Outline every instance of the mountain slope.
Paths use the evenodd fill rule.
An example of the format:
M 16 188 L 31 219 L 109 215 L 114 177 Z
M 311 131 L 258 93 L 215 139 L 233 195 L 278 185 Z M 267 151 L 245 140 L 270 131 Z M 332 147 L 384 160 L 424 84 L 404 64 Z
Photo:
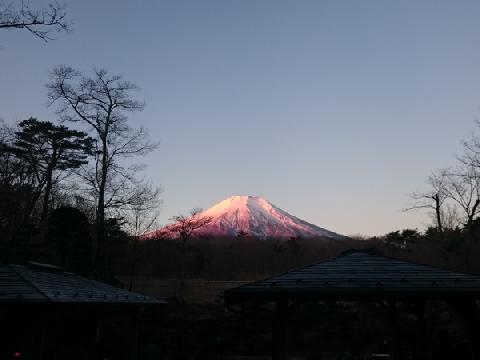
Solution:
M 337 239 L 345 238 L 343 236 L 309 223 L 289 214 L 260 197 L 254 196 L 233 196 L 218 203 L 206 210 L 200 215 L 213 218 L 211 223 L 196 231 L 196 235 L 225 236 L 236 236 L 241 232 L 245 233 L 249 236 L 261 238 L 274 237 L 281 238 L 300 237 L 304 238 L 319 237 L 327 237 Z

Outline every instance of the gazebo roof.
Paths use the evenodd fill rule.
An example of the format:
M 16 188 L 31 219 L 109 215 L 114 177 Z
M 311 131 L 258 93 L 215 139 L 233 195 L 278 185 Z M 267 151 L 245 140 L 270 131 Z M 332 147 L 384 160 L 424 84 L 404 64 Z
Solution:
M 0 265 L 0 303 L 85 303 L 96 304 L 100 303 L 109 304 L 166 304 L 163 301 L 140 294 L 131 292 L 68 272 L 54 266 L 29 262 L 29 266 L 11 265 Z
M 226 291 L 225 298 L 228 302 L 232 302 L 244 300 L 264 300 L 273 301 L 282 299 L 297 300 L 323 300 L 333 299 L 356 300 L 417 298 L 422 299 L 439 299 L 450 300 L 480 297 L 480 276 L 457 272 L 354 250 L 349 250 L 337 257 L 298 269 L 294 269 L 282 274 Z

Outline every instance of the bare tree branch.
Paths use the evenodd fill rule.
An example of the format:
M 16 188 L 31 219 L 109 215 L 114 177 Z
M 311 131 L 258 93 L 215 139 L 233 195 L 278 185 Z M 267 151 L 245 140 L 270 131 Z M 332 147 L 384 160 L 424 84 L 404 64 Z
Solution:
M 55 39 L 50 35 L 54 31 L 59 32 L 63 31 L 68 32 L 71 30 L 71 24 L 66 21 L 66 17 L 65 6 L 56 2 L 50 3 L 47 7 L 37 10 L 31 8 L 28 1 L 21 1 L 20 6 L 15 6 L 13 2 L 0 1 L 0 29 L 23 29 L 46 42 Z

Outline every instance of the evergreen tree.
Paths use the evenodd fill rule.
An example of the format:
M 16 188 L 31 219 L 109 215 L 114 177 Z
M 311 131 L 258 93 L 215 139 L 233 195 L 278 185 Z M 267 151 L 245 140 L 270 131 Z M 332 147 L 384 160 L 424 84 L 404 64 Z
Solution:
M 40 121 L 34 118 L 20 122 L 19 130 L 15 132 L 14 139 L 11 145 L 7 146 L 7 150 L 26 163 L 32 178 L 32 193 L 25 214 L 25 220 L 29 220 L 36 204 L 42 198 L 40 217 L 40 224 L 44 223 L 47 217 L 52 189 L 61 177 L 67 175 L 70 170 L 75 169 L 88 162 L 88 156 L 92 154 L 93 144 L 93 139 L 83 132 L 68 128 L 62 125 L 56 125 L 48 121 Z
M 91 272 L 91 261 L 92 243 L 90 233 L 90 226 L 87 218 L 80 210 L 70 207 L 62 207 L 54 210 L 48 220 L 47 242 L 48 250 L 50 257 L 49 261 L 58 265 L 69 271 L 75 272 L 80 274 L 89 275 Z

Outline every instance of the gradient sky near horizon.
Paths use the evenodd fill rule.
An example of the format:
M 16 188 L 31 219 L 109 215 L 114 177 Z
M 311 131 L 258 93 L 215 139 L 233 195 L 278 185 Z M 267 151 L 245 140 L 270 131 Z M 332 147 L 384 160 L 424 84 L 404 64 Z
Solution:
M 295 216 L 342 234 L 379 234 L 408 227 L 423 229 L 430 219 L 422 212 L 401 212 L 409 203 L 408 193 L 425 188 L 425 180 L 432 171 L 455 163 L 455 154 L 461 153 L 461 140 L 480 130 L 473 124 L 480 111 L 480 1 L 388 1 L 216 0 L 168 1 L 66 0 L 69 18 L 74 22 L 74 33 L 56 35 L 57 39 L 46 44 L 23 31 L 0 31 L 0 117 L 10 123 L 33 116 L 43 119 L 55 119 L 54 108 L 46 108 L 46 88 L 49 69 L 58 64 L 67 64 L 87 72 L 93 67 L 105 68 L 139 85 L 141 89 L 138 96 L 146 101 L 146 110 L 131 116 L 131 124 L 146 125 L 152 138 L 160 141 L 159 149 L 141 161 L 149 166 L 145 175 L 164 188 L 161 222 L 166 223 L 171 216 L 187 212 L 194 207 L 206 208 L 231 195 L 260 195 Z

